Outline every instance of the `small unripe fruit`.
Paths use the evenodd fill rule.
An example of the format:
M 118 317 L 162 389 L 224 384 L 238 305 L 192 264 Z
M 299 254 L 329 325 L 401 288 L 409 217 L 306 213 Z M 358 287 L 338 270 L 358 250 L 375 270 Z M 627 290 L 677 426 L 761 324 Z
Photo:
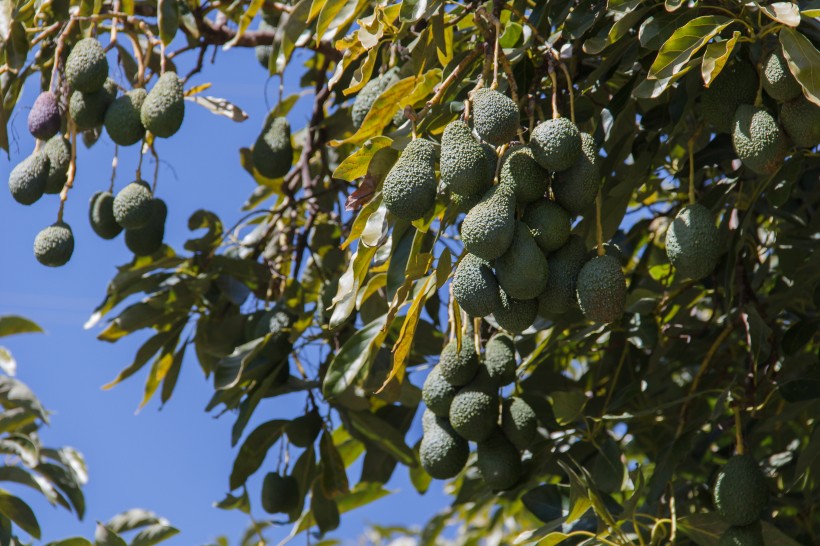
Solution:
M 74 241 L 73 234 L 69 225 L 61 221 L 47 227 L 38 233 L 34 242 L 34 253 L 37 260 L 42 264 L 51 267 L 58 267 L 67 263 L 70 259 L 73 253 L 74 247 Z

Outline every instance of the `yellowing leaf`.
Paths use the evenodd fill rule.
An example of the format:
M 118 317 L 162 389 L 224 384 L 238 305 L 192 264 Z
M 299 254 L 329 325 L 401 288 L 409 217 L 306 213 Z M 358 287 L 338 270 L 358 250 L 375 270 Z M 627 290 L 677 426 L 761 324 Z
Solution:
M 740 35 L 740 31 L 734 31 L 733 35 L 730 39 L 711 43 L 706 47 L 701 68 L 702 77 L 706 88 L 710 85 L 722 70 L 727 62 Z
M 243 14 L 240 19 L 237 31 L 233 38 L 223 46 L 223 49 L 227 50 L 234 46 L 244 34 L 250 24 L 263 4 L 265 0 L 252 0 Z
M 362 146 L 355 152 L 349 156 L 337 167 L 333 173 L 333 178 L 339 179 L 347 181 L 351 181 L 364 176 L 367 172 L 369 164 L 376 152 L 388 146 L 392 143 L 392 139 L 384 136 L 377 136 L 364 142 Z

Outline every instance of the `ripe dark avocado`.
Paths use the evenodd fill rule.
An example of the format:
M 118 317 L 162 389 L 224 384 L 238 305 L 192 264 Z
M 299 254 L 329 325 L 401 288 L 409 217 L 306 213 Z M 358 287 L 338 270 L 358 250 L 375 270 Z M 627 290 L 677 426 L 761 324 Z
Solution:
M 566 244 L 570 237 L 572 220 L 568 212 L 559 205 L 545 198 L 529 204 L 526 209 L 522 219 L 529 229 L 531 234 L 542 251 L 546 253 L 555 252 Z
M 44 193 L 49 194 L 59 194 L 67 180 L 67 175 L 71 158 L 71 146 L 68 140 L 61 135 L 57 134 L 46 142 L 42 151 L 48 157 L 49 163 L 49 171 Z
M 450 406 L 449 421 L 454 430 L 463 438 L 470 441 L 481 441 L 489 437 L 497 428 L 499 416 L 499 402 L 497 393 L 489 388 L 480 381 L 474 382 L 462 387 L 455 396 Z
M 811 148 L 820 144 L 820 107 L 809 101 L 802 95 L 782 105 L 780 120 L 784 129 L 796 146 Z
M 522 450 L 530 446 L 537 434 L 537 421 L 535 412 L 524 400 L 518 397 L 511 397 L 503 401 L 501 416 L 501 428 L 507 438 L 517 449 Z
M 114 197 L 110 192 L 97 191 L 92 197 L 89 206 L 89 218 L 92 228 L 97 235 L 104 239 L 112 239 L 118 235 L 123 229 L 115 220 L 113 212 L 113 207 Z
M 530 144 L 536 161 L 545 169 L 552 171 L 562 171 L 568 169 L 576 162 L 582 151 L 582 143 L 580 133 L 574 123 L 566 118 L 556 118 L 542 122 L 535 127 L 530 140 Z
M 185 108 L 183 89 L 183 84 L 175 72 L 165 72 L 160 77 L 145 99 L 140 110 L 141 124 L 156 137 L 165 138 L 173 136 L 180 128 L 184 118 Z
M 475 376 L 478 370 L 479 364 L 478 356 L 475 349 L 475 345 L 471 337 L 465 336 L 462 339 L 461 350 L 457 352 L 457 342 L 455 338 L 450 341 L 444 348 L 440 356 L 440 360 L 438 366 L 442 378 L 450 384 L 457 387 L 468 384 Z
M 78 91 L 72 93 L 69 103 L 69 114 L 78 129 L 83 131 L 98 127 L 104 123 L 106 111 L 116 98 L 117 94 L 117 88 L 116 84 L 112 79 L 108 78 L 103 86 L 100 90 L 93 93 L 85 93 Z
M 43 153 L 39 151 L 26 158 L 13 168 L 9 176 L 9 188 L 14 199 L 19 203 L 26 205 L 31 205 L 42 197 L 47 183 L 49 170 L 49 161 L 47 156 Z
M 489 315 L 501 305 L 498 282 L 488 262 L 472 254 L 467 253 L 460 261 L 455 271 L 452 283 L 453 294 L 460 307 L 471 316 L 482 317 Z
M 147 223 L 138 228 L 125 228 L 125 240 L 127 248 L 137 256 L 147 256 L 155 254 L 162 248 L 164 236 L 164 229 L 167 212 L 167 207 L 163 200 L 156 198 L 152 198 L 149 202 L 150 211 Z
M 137 180 L 129 184 L 119 191 L 114 199 L 113 206 L 113 214 L 118 224 L 127 229 L 134 229 L 139 228 L 147 224 L 149 220 L 154 219 L 155 206 L 152 202 L 153 195 L 150 186 L 144 180 Z
M 736 61 L 723 69 L 708 88 L 704 89 L 701 97 L 700 108 L 703 118 L 717 133 L 731 133 L 733 128 L 733 120 L 735 113 L 740 106 L 745 104 L 749 105 L 754 104 L 759 82 L 757 72 L 750 64 L 744 61 Z
M 419 451 L 419 457 L 422 466 L 429 475 L 437 479 L 450 479 L 459 474 L 466 464 L 469 454 L 469 444 L 456 433 L 445 418 L 434 416 L 430 418 L 423 418 L 424 431 Z
M 626 299 L 626 282 L 619 261 L 614 257 L 609 255 L 597 256 L 585 264 L 578 274 L 576 290 L 579 304 L 584 315 L 589 320 L 601 323 L 609 323 L 618 320 L 624 312 Z
M 499 289 L 500 305 L 494 310 L 493 315 L 496 321 L 501 328 L 511 333 L 517 334 L 522 332 L 531 326 L 537 317 L 539 305 L 537 299 L 519 300 L 513 298 L 506 294 L 503 289 Z
M 538 297 L 539 305 L 538 312 L 545 317 L 562 314 L 577 306 L 576 285 L 578 275 L 586 260 L 586 249 L 583 241 L 578 235 L 571 235 L 566 244 L 548 257 L 549 273 L 546 288 Z
M 721 253 L 719 242 L 719 234 L 710 211 L 705 206 L 698 204 L 691 204 L 682 208 L 670 225 L 666 234 L 666 250 L 670 261 L 680 275 L 689 279 L 698 280 L 706 277 L 711 274 L 715 267 Z
M 528 227 L 522 222 L 516 222 L 515 232 L 512 243 L 506 252 L 493 263 L 499 284 L 506 293 L 513 298 L 523 300 L 534 299 L 543 291 L 546 286 L 549 274 L 548 261 L 532 236 Z
M 477 466 L 486 484 L 493 490 L 506 490 L 512 488 L 521 477 L 523 470 L 519 454 L 515 447 L 500 430 L 496 429 L 491 436 L 483 441 L 478 442 L 477 449 Z
M 761 72 L 763 79 L 763 88 L 769 96 L 780 102 L 785 102 L 795 98 L 802 94 L 802 88 L 792 74 L 783 53 L 781 47 L 777 47 L 773 52 L 769 54 L 763 62 Z
M 733 456 L 719 471 L 712 491 L 714 504 L 721 517 L 730 525 L 739 526 L 749 525 L 759 520 L 768 500 L 768 490 L 763 473 L 760 469 L 756 460 L 748 454 Z
M 424 217 L 435 204 L 437 188 L 437 181 L 435 173 L 435 146 L 432 142 L 425 139 L 420 138 L 410 142 L 387 175 L 382 186 L 383 201 L 387 209 L 397 217 L 410 222 Z
M 515 348 L 514 342 L 511 336 L 501 333 L 497 333 L 486 342 L 484 356 L 484 365 L 489 379 L 496 387 L 503 387 L 515 381 L 516 373 Z
M 51 267 L 58 267 L 66 264 L 70 259 L 73 253 L 74 247 L 74 239 L 72 231 L 69 225 L 63 222 L 59 221 L 39 232 L 34 241 L 34 253 L 37 260 L 42 264 Z
M 442 378 L 440 365 L 437 365 L 432 368 L 424 382 L 422 390 L 422 398 L 428 409 L 438 416 L 445 417 L 449 416 L 449 409 L 452 401 L 458 389 Z
M 259 173 L 268 178 L 278 178 L 284 176 L 291 169 L 293 158 L 293 150 L 291 139 L 290 125 L 285 117 L 276 117 L 268 121 L 262 132 L 258 137 L 252 149 L 252 159 L 254 166 Z
M 36 138 L 42 140 L 47 140 L 57 134 L 61 126 L 61 118 L 57 100 L 53 93 L 46 91 L 38 95 L 28 115 L 27 124 L 29 132 Z
M 498 258 L 505 253 L 512 243 L 515 231 L 515 195 L 507 186 L 498 185 L 490 188 L 476 205 L 471 208 L 464 219 L 461 226 L 461 237 L 466 250 L 482 259 L 489 261 Z
M 495 173 L 495 152 L 490 148 L 475 140 L 468 125 L 459 119 L 450 123 L 446 126 L 442 136 L 441 144 L 440 172 L 442 184 L 447 187 L 450 191 L 463 196 L 482 195 L 492 184 Z
M 483 140 L 495 146 L 507 143 L 516 139 L 520 125 L 520 115 L 518 107 L 510 98 L 495 90 L 487 88 L 481 88 L 472 95 L 473 109 L 473 121 L 475 130 Z
M 264 478 L 261 493 L 261 502 L 263 509 L 269 514 L 288 513 L 297 507 L 300 501 L 300 494 L 299 485 L 296 479 L 292 476 L 283 476 L 275 472 L 269 472 Z
M 112 102 L 106 111 L 104 122 L 105 128 L 112 141 L 121 146 L 130 146 L 142 140 L 145 135 L 145 129 L 141 121 L 140 110 L 148 93 L 140 87 L 129 91 Z
M 734 149 L 738 157 L 745 166 L 759 174 L 773 174 L 782 164 L 787 152 L 787 138 L 775 119 L 765 108 L 747 105 L 741 105 L 735 114 L 732 135 Z
M 65 76 L 72 90 L 87 93 L 92 93 L 101 89 L 108 75 L 109 66 L 102 45 L 94 38 L 84 38 L 77 42 L 71 50 L 65 64 Z
M 581 133 L 581 152 L 577 159 L 567 170 L 557 173 L 552 185 L 553 193 L 558 204 L 572 214 L 577 215 L 594 202 L 601 184 L 597 147 L 592 136 L 586 133 Z
M 515 195 L 517 203 L 524 204 L 532 202 L 544 197 L 549 186 L 550 180 L 549 172 L 544 169 L 535 161 L 532 149 L 528 146 L 512 146 L 504 155 L 502 159 L 502 166 L 499 176 L 500 184 L 506 186 L 512 190 Z
M 305 415 L 297 417 L 287 424 L 285 429 L 290 443 L 297 447 L 304 448 L 312 445 L 318 436 L 322 429 L 323 421 L 318 411 L 314 409 Z

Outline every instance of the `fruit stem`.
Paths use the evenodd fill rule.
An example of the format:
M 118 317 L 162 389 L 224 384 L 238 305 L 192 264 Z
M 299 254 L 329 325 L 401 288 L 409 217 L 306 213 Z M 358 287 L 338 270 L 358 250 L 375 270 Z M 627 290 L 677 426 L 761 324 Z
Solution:
M 575 124 L 575 117 L 574 94 L 572 81 L 568 70 L 564 63 L 559 60 L 558 63 L 559 68 L 561 69 L 567 81 L 567 88 L 569 96 L 570 110 L 570 120 Z
M 596 231 L 597 253 L 598 256 L 603 256 L 605 253 L 603 242 L 602 225 L 601 219 L 602 203 L 601 191 L 599 188 L 596 198 Z
M 745 452 L 745 450 L 742 432 L 742 423 L 740 410 L 740 406 L 736 404 L 733 406 L 736 448 L 735 449 L 737 455 L 743 455 Z
M 68 23 L 58 36 L 57 44 L 54 55 L 54 64 L 49 84 L 49 89 L 56 93 L 58 92 L 54 85 L 57 83 L 60 63 L 59 61 L 62 57 L 62 53 L 65 45 L 65 38 L 67 37 L 76 21 L 74 18 L 71 18 Z
M 500 26 L 500 22 L 497 18 L 495 21 L 494 54 L 493 63 L 493 80 L 490 88 L 494 90 L 498 88 L 498 75 L 499 53 L 499 42 Z
M 693 149 L 694 145 L 694 140 L 695 134 L 688 141 L 688 150 L 689 172 L 688 197 L 690 204 L 695 204 L 696 200 L 695 191 L 695 184 L 694 177 L 695 173 L 694 168 L 694 153 Z
M 558 89 L 558 85 L 557 76 L 555 72 L 554 66 L 552 62 L 549 63 L 548 71 L 552 84 L 552 95 L 551 99 L 552 113 L 552 118 L 555 119 L 559 118 L 560 114 L 557 103 Z
M 62 222 L 65 203 L 67 199 L 68 192 L 73 186 L 76 170 L 76 130 L 73 122 L 70 118 L 68 121 L 68 128 L 71 148 L 70 161 L 66 177 L 66 181 L 60 193 L 60 202 L 58 212 L 57 221 Z
M 118 164 L 118 150 L 119 146 L 115 143 L 115 149 L 114 154 L 112 160 L 112 172 L 110 181 L 109 192 L 113 194 L 117 168 Z

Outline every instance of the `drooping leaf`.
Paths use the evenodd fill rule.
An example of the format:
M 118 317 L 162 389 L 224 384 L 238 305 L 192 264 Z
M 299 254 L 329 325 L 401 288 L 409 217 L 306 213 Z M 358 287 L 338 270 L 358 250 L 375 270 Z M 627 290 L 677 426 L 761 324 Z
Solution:
M 779 34 L 780 43 L 791 72 L 800 84 L 807 99 L 820 107 L 820 52 L 814 46 L 811 41 L 798 31 L 790 28 L 783 28 Z

